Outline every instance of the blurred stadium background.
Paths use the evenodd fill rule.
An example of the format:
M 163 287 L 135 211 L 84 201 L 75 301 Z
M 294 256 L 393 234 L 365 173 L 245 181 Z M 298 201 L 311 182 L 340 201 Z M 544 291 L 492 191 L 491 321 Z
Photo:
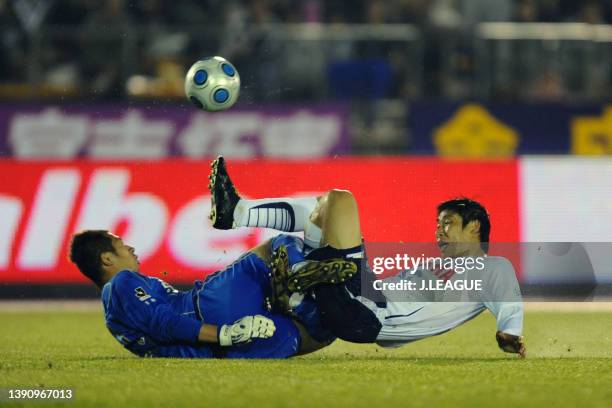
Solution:
M 365 238 L 372 241 L 433 241 L 436 202 L 462 194 L 483 201 L 493 217 L 493 242 L 612 242 L 612 104 L 612 1 L 530 0 L 361 0 L 352 1 L 288 0 L 225 1 L 110 0 L 0 1 L 0 298 L 97 297 L 97 293 L 65 259 L 70 233 L 87 227 L 115 230 L 137 249 L 145 272 L 184 285 L 226 265 L 245 250 L 269 236 L 269 232 L 257 230 L 215 231 L 206 223 L 210 200 L 205 190 L 209 159 L 223 153 L 242 193 L 251 197 L 310 194 L 336 187 L 352 189 L 359 200 Z M 238 106 L 226 112 L 211 114 L 198 111 L 183 98 L 183 77 L 192 62 L 205 55 L 224 55 L 239 69 L 243 84 Z M 522 282 L 568 283 L 571 272 L 545 276 L 517 266 Z M 597 283 L 612 283 L 612 268 L 595 269 Z

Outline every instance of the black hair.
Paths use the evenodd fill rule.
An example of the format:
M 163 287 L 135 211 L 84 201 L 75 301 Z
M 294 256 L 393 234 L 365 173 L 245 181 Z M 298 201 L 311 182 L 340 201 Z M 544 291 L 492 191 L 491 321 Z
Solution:
M 81 273 L 94 282 L 98 287 L 102 287 L 102 276 L 103 272 L 101 262 L 101 253 L 108 252 L 116 253 L 112 243 L 112 236 L 105 230 L 85 230 L 74 235 L 70 243 L 69 258 L 77 266 Z
M 479 221 L 480 225 L 480 231 L 479 231 L 481 247 L 485 252 L 488 252 L 490 231 L 491 228 L 489 215 L 483 205 L 476 201 L 465 197 L 460 197 L 440 203 L 437 208 L 438 215 L 444 211 L 448 211 L 458 214 L 462 219 L 462 227 L 465 227 L 470 221 Z

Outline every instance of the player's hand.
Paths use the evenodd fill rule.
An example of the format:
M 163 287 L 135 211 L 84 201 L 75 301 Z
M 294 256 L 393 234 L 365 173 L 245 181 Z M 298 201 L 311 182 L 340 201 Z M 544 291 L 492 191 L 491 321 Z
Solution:
M 247 316 L 240 319 L 229 325 L 222 325 L 219 332 L 219 344 L 222 346 L 229 346 L 249 343 L 253 338 L 270 338 L 274 333 L 276 328 L 273 321 L 270 319 L 260 315 L 253 316 Z
M 501 331 L 496 331 L 496 339 L 499 346 L 504 352 L 511 353 L 515 353 L 519 355 L 519 357 L 524 358 L 526 355 L 526 349 L 523 336 L 516 336 L 505 333 Z

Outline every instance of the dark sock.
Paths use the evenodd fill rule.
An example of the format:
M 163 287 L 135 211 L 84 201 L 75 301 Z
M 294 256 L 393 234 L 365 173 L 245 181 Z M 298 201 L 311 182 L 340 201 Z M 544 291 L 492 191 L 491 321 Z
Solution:
M 317 249 L 308 254 L 307 259 L 320 260 L 335 258 L 341 258 L 355 262 L 358 267 L 358 271 L 353 277 L 343 284 L 321 284 L 314 287 L 313 291 L 323 326 L 329 330 L 338 337 L 346 341 L 358 343 L 371 343 L 375 341 L 382 326 L 375 314 L 369 308 L 353 297 L 361 294 L 361 275 L 363 252 L 362 245 L 353 248 L 339 249 L 328 246 Z
M 344 285 L 324 284 L 320 284 L 313 288 L 315 299 L 320 315 L 323 326 L 338 337 L 346 341 L 358 343 L 371 343 L 375 341 L 382 326 L 375 314 L 368 308 L 356 299 L 351 296 Z

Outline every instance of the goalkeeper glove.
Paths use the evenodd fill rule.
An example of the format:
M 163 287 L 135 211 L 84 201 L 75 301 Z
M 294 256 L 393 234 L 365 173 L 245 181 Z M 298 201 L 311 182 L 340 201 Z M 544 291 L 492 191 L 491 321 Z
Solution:
M 260 315 L 256 315 L 254 316 L 247 316 L 240 319 L 229 325 L 224 325 L 219 328 L 218 337 L 220 346 L 229 346 L 249 343 L 253 338 L 269 338 L 275 333 L 275 326 L 272 320 Z

